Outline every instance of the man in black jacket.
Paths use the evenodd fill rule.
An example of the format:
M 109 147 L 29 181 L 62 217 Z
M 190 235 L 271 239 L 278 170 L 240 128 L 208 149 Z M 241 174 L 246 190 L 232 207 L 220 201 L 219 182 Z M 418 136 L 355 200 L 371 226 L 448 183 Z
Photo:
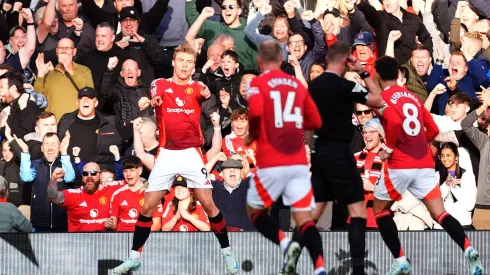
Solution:
M 104 22 L 110 23 L 116 30 L 116 34 L 119 34 L 122 28 L 119 22 L 123 20 L 120 17 L 122 9 L 125 7 L 135 7 L 135 0 L 115 0 L 114 3 L 117 13 L 111 13 L 102 9 L 92 0 L 81 0 L 84 10 L 85 15 L 87 16 L 94 26 Z M 142 14 L 141 23 L 141 30 L 145 33 L 153 33 L 159 25 L 165 13 L 167 12 L 169 0 L 158 0 L 150 10 L 146 13 Z
M 12 135 L 15 135 L 19 137 L 23 137 L 27 134 L 34 131 L 35 123 L 35 119 L 40 112 L 40 111 L 35 102 L 29 99 L 31 95 L 27 94 L 24 95 L 25 91 L 23 87 L 23 79 L 20 74 L 13 72 L 7 72 L 0 77 L 0 101 L 10 105 L 10 112 L 8 117 L 2 119 L 1 124 L 0 135 L 5 137 L 5 124 L 7 123 L 10 127 Z
M 109 60 L 103 75 L 100 93 L 104 99 L 108 99 L 112 104 L 112 108 L 115 114 L 121 122 L 129 124 L 133 120 L 139 117 L 147 117 L 153 115 L 153 109 L 149 103 L 150 94 L 146 86 L 140 80 L 141 71 L 135 61 L 131 59 L 126 60 L 123 64 L 120 72 L 120 76 L 115 80 L 112 79 L 113 73 L 119 62 L 117 57 L 111 57 Z
M 84 163 L 95 162 L 100 165 L 102 169 L 110 169 L 114 171 L 114 157 L 108 148 L 112 145 L 117 145 L 120 152 L 123 142 L 127 136 L 123 130 L 121 125 L 114 116 L 105 115 L 95 109 L 98 103 L 95 90 L 89 87 L 84 87 L 79 92 L 77 104 L 78 110 L 62 116 L 58 125 L 58 132 L 61 138 L 63 138 L 67 130 L 71 133 L 71 139 L 69 147 L 70 153 L 73 147 L 77 147 L 81 148 L 79 157 Z
M 155 78 L 154 69 L 153 65 L 162 64 L 164 60 L 163 50 L 159 45 L 156 39 L 150 35 L 138 31 L 140 20 L 139 12 L 133 7 L 126 7 L 121 10 L 120 16 L 121 28 L 121 33 L 118 34 L 115 39 L 117 47 L 123 49 L 124 54 L 138 63 L 142 72 L 142 76 L 143 84 L 149 87 L 151 83 Z
M 399 0 L 387 0 L 383 1 L 385 11 L 378 11 L 366 1 L 357 0 L 356 4 L 364 14 L 370 26 L 373 27 L 377 36 L 378 56 L 383 56 L 386 50 L 386 46 L 389 34 L 393 30 L 398 30 L 404 34 L 395 45 L 395 57 L 399 64 L 403 64 L 411 58 L 412 50 L 416 44 L 416 37 L 431 53 L 433 50 L 433 43 L 430 35 L 419 16 L 408 12 L 399 6 Z
M 111 24 L 104 22 L 97 26 L 96 30 L 95 45 L 96 49 L 85 53 L 77 57 L 77 63 L 78 63 L 87 67 L 91 70 L 95 90 L 99 101 L 98 110 L 103 110 L 108 113 L 112 113 L 112 106 L 111 102 L 108 103 L 109 107 L 104 109 L 105 101 L 100 93 L 100 89 L 102 80 L 106 66 L 110 57 L 116 56 L 123 62 L 125 58 L 123 50 L 114 46 L 114 42 L 115 38 L 114 29 Z M 113 80 L 117 79 L 118 74 L 111 74 L 111 79 Z M 115 70 L 119 71 L 121 66 L 118 64 Z

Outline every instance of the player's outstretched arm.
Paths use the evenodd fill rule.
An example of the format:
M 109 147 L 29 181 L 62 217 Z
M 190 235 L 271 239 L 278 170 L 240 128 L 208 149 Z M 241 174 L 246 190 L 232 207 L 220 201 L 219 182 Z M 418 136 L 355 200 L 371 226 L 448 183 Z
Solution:
M 65 199 L 65 197 L 63 193 L 58 190 L 57 182 L 58 180 L 63 178 L 64 174 L 64 172 L 62 168 L 56 168 L 53 173 L 51 178 L 48 183 L 47 191 L 48 197 L 50 202 L 58 204 L 60 204 L 64 203 Z

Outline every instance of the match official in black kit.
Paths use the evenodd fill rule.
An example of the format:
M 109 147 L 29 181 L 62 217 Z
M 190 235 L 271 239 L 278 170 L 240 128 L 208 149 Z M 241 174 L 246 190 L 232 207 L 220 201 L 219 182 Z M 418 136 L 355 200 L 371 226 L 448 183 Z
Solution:
M 309 86 L 310 93 L 317 106 L 322 118 L 323 126 L 317 133 L 318 137 L 315 143 L 315 153 L 311 159 L 312 184 L 317 208 L 314 213 L 314 218 L 318 220 L 325 208 L 327 202 L 336 199 L 340 203 L 347 206 L 351 220 L 348 229 L 350 246 L 352 258 L 353 275 L 364 275 L 365 232 L 366 226 L 366 207 L 364 203 L 364 197 L 363 184 L 350 148 L 354 127 L 352 123 L 352 116 L 356 102 L 361 103 L 373 108 L 382 107 L 383 101 L 380 94 L 380 89 L 370 77 L 369 73 L 363 70 L 363 67 L 355 58 L 351 57 L 351 47 L 343 42 L 336 42 L 328 49 L 326 60 L 328 65 L 326 71 L 314 80 Z M 358 73 L 365 82 L 367 89 L 361 85 L 350 81 L 343 78 L 347 68 Z M 310 147 L 313 132 L 305 132 L 305 137 Z

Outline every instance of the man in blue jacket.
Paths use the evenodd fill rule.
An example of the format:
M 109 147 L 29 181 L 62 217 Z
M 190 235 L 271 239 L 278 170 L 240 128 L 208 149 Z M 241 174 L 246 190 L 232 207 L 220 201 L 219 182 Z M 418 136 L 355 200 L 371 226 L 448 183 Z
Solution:
M 74 164 L 70 161 L 70 157 L 67 153 L 70 137 L 69 131 L 61 143 L 57 134 L 50 132 L 45 135 L 42 142 L 41 149 L 43 153 L 43 157 L 31 161 L 27 144 L 23 140 L 16 138 L 17 142 L 22 149 L 20 171 L 20 177 L 23 182 L 32 184 L 31 209 L 31 222 L 35 232 L 67 232 L 67 215 L 65 210 L 57 205 L 49 202 L 46 191 L 48 183 L 55 168 L 61 167 L 65 172 L 64 179 L 58 182 L 58 189 L 62 190 L 76 187 L 74 183 L 76 177 Z

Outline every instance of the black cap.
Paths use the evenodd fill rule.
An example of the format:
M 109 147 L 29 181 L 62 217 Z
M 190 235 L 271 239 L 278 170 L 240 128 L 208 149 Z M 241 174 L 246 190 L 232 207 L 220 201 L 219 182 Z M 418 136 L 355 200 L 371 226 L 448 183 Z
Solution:
M 185 179 L 181 176 L 180 175 L 176 176 L 176 177 L 173 183 L 174 188 L 175 187 L 178 186 L 187 187 L 187 183 Z
M 336 17 L 340 17 L 341 14 L 339 10 L 335 8 L 329 7 L 331 8 L 327 8 L 324 13 L 323 16 L 326 16 L 327 14 L 331 14 L 335 16 Z
M 95 90 L 93 88 L 89 87 L 85 87 L 81 89 L 78 94 L 78 99 L 81 99 L 83 97 L 89 97 L 91 99 L 96 98 L 97 95 Z
M 134 7 L 125 7 L 121 10 L 120 15 L 120 21 L 122 21 L 127 18 L 131 18 L 137 20 L 139 20 L 140 19 L 139 14 L 136 8 Z
M 12 37 L 15 33 L 15 31 L 19 29 L 23 31 L 25 33 L 28 31 L 22 26 L 14 26 L 16 27 L 12 27 L 10 30 L 9 34 L 10 36 L 8 37 Z
M 228 159 L 222 163 L 222 169 L 231 168 L 243 169 L 243 165 L 241 160 L 232 159 Z

